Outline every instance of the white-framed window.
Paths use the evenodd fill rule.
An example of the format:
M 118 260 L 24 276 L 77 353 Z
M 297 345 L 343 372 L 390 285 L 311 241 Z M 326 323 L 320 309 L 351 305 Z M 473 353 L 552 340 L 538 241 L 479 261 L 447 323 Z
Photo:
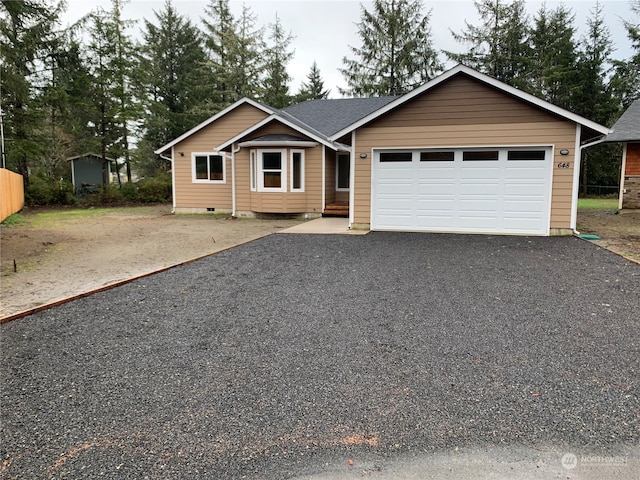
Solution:
M 305 167 L 304 150 L 290 150 L 290 192 L 304 192 L 305 177 L 304 173 Z
M 257 151 L 252 149 L 250 152 L 250 187 L 251 191 L 256 191 L 257 179 L 257 167 L 256 163 Z
M 194 152 L 192 155 L 192 179 L 193 183 L 226 183 L 226 160 L 223 153 L 213 152 Z
M 265 192 L 287 192 L 287 169 L 286 150 L 266 149 L 257 151 L 258 181 L 258 191 Z
M 337 157 L 336 164 L 336 191 L 348 191 L 350 186 L 350 153 L 339 153 Z

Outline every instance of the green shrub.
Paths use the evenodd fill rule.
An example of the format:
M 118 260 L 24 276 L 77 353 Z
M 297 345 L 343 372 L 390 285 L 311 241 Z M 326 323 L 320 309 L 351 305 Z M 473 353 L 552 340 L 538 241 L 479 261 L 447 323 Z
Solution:
M 116 184 L 111 185 L 97 193 L 86 195 L 86 203 L 93 206 L 121 204 L 126 203 L 166 203 L 171 201 L 172 197 L 171 177 L 167 175 L 146 179 L 142 179 L 134 183 L 124 183 L 120 186 Z
M 35 175 L 30 177 L 29 185 L 25 189 L 25 204 L 29 206 L 48 205 L 67 205 L 76 203 L 73 196 L 73 185 L 69 182 L 63 180 L 57 181 L 47 177 Z
M 167 202 L 171 201 L 172 195 L 172 189 L 171 178 L 167 175 L 166 175 L 156 177 L 147 179 L 142 179 L 135 184 L 137 187 L 137 198 L 139 202 L 146 203 L 152 203 Z
M 110 185 L 104 188 L 101 187 L 97 193 L 90 193 L 85 196 L 85 200 L 87 204 L 92 206 L 109 205 L 120 204 L 125 202 L 124 197 L 118 185 Z

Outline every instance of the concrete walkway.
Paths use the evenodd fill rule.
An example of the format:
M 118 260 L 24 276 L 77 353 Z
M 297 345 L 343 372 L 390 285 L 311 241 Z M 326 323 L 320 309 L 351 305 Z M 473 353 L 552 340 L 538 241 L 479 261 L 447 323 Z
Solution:
M 341 217 L 322 217 L 279 231 L 278 233 L 314 234 L 334 234 L 357 235 L 363 235 L 368 233 L 368 230 L 353 230 L 348 228 L 348 219 Z

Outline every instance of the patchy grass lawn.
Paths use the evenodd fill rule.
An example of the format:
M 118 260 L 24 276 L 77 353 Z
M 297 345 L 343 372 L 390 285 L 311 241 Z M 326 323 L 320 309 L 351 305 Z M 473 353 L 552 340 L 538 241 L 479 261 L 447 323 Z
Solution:
M 578 201 L 578 211 L 589 211 L 593 210 L 605 212 L 610 211 L 608 212 L 615 213 L 618 209 L 619 202 L 618 198 L 609 197 L 605 198 L 601 197 L 597 197 L 595 198 L 580 198 Z

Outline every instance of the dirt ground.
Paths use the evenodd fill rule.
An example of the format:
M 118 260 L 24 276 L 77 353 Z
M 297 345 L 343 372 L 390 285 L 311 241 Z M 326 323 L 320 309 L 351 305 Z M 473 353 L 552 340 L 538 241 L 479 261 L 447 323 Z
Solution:
M 127 279 L 222 250 L 300 223 L 300 220 L 227 219 L 223 216 L 203 215 L 170 215 L 170 205 L 107 209 L 99 209 L 100 214 L 50 216 L 51 209 L 26 209 L 21 213 L 22 223 L 10 226 L 0 225 L 1 290 L 0 318 Z
M 52 209 L 26 209 L 21 213 L 22 223 L 12 226 L 0 225 L 1 290 L 0 318 L 127 279 L 212 253 L 277 231 L 298 224 L 300 220 L 227 219 L 223 216 L 203 215 L 170 215 L 170 205 L 108 209 L 100 209 L 96 215 L 47 215 Z M 587 210 L 578 213 L 578 228 L 581 233 L 597 234 L 602 239 L 594 243 L 640 263 L 640 212 L 615 214 L 611 211 Z
M 581 234 L 594 234 L 600 237 L 600 240 L 592 242 L 601 247 L 607 249 L 635 262 L 640 263 L 640 211 L 636 210 L 620 213 L 610 210 L 582 210 L 578 209 L 577 228 Z

